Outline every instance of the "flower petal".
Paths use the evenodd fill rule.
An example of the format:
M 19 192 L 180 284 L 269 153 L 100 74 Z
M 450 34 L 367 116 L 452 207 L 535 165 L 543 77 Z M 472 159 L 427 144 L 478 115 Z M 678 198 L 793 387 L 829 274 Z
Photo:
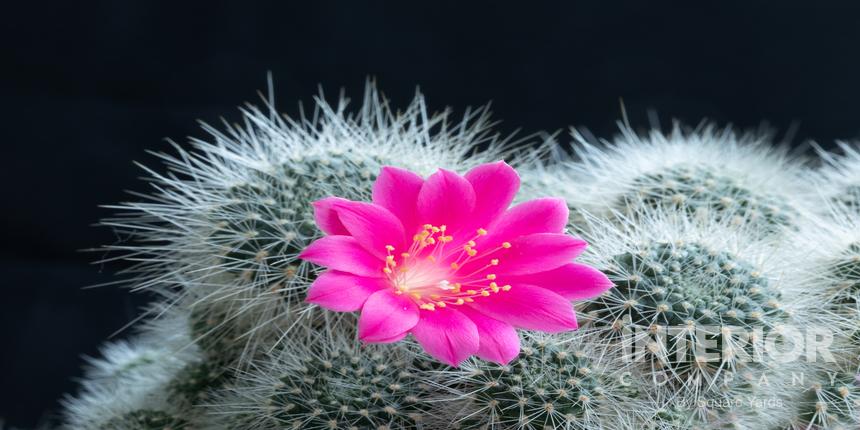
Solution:
M 502 364 L 506 364 L 518 356 L 520 349 L 520 343 L 516 330 L 509 324 L 487 316 L 469 307 L 464 306 L 457 309 L 474 322 L 477 328 L 479 336 L 479 346 L 477 354 L 482 359 Z
M 329 235 L 348 235 L 348 232 L 339 219 L 337 215 L 333 210 L 333 205 L 338 202 L 345 202 L 349 200 L 336 197 L 328 197 L 312 203 L 315 221 L 320 230 Z
M 398 295 L 389 289 L 384 289 L 370 295 L 362 308 L 358 323 L 358 331 L 359 339 L 366 342 L 381 343 L 386 343 L 402 339 L 402 335 L 414 327 L 419 319 L 419 311 L 417 306 L 411 299 L 404 295 Z
M 505 282 L 514 284 L 519 283 L 525 283 L 545 288 L 556 293 L 569 300 L 582 300 L 597 297 L 614 285 L 605 274 L 592 267 L 577 263 L 570 263 L 552 270 L 520 276 L 505 276 Z
M 553 333 L 571 330 L 578 328 L 575 312 L 571 302 L 559 295 L 546 289 L 531 285 L 516 284 L 508 291 L 502 291 L 485 298 L 479 298 L 469 305 L 483 314 L 508 323 L 516 327 Z
M 569 215 L 569 210 L 564 200 L 555 198 L 539 198 L 519 204 L 505 211 L 488 229 L 489 234 L 480 242 L 486 247 L 494 247 L 504 241 L 510 241 L 520 236 L 539 233 L 562 233 L 568 221 Z
M 348 273 L 328 270 L 319 275 L 309 288 L 306 299 L 307 302 L 316 304 L 327 309 L 340 312 L 351 312 L 359 310 L 371 294 L 387 286 L 387 280 L 383 278 L 373 278 L 357 276 Z
M 520 178 L 516 171 L 504 161 L 483 164 L 472 169 L 463 176 L 472 185 L 476 197 L 475 208 L 471 217 L 474 228 L 486 228 L 507 209 L 513 200 L 520 187 Z
M 570 262 L 586 248 L 587 243 L 580 239 L 564 234 L 539 233 L 519 237 L 511 242 L 511 248 L 499 256 L 500 263 L 495 269 L 496 273 L 506 275 L 521 275 L 542 272 L 554 269 Z
M 438 308 L 434 311 L 422 310 L 419 322 L 412 328 L 411 332 L 415 338 L 430 355 L 447 364 L 456 367 L 464 360 L 477 352 L 479 345 L 479 337 L 478 330 L 474 322 L 459 311 L 448 308 Z
M 344 201 L 334 203 L 333 208 L 342 223 L 353 237 L 369 252 L 378 258 L 385 259 L 387 254 L 386 246 L 392 246 L 396 249 L 403 249 L 405 238 L 404 228 L 399 219 L 385 208 L 371 203 L 361 202 Z
M 438 226 L 447 225 L 449 234 L 457 236 L 457 232 L 468 226 L 468 221 L 475 207 L 476 196 L 471 184 L 464 178 L 451 171 L 441 169 L 431 175 L 424 183 L 418 195 L 417 206 L 419 217 L 423 223 L 428 223 Z
M 385 208 L 399 218 L 404 227 L 407 234 L 414 234 L 420 224 L 417 215 L 417 200 L 424 181 L 419 175 L 407 170 L 388 166 L 384 166 L 381 171 L 373 186 L 372 195 L 373 203 Z
M 300 254 L 299 258 L 328 268 L 361 276 L 377 277 L 381 274 L 384 266 L 381 260 L 375 257 L 363 248 L 356 239 L 350 236 L 334 235 L 323 237 L 313 242 Z

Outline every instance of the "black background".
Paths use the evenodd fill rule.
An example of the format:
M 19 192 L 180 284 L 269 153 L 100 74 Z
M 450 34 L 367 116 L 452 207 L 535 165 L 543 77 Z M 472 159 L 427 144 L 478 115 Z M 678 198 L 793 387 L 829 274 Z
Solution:
M 124 190 L 145 190 L 132 160 L 158 165 L 145 149 L 167 150 L 164 138 L 204 137 L 195 122 L 237 118 L 235 105 L 257 100 L 256 90 L 265 89 L 267 71 L 272 71 L 279 108 L 295 114 L 298 100 L 309 101 L 321 84 L 331 97 L 342 87 L 357 99 L 368 76 L 375 76 L 384 92 L 399 106 L 407 102 L 419 85 L 434 111 L 450 106 L 457 111 L 491 101 L 502 131 L 552 131 L 583 124 L 599 137 L 613 134 L 621 97 L 634 125 L 648 126 L 647 109 L 655 109 L 666 127 L 674 117 L 693 124 L 704 118 L 752 129 L 766 121 L 782 133 L 796 124 L 795 144 L 814 139 L 827 147 L 835 139 L 855 139 L 860 131 L 859 38 L 860 9 L 857 2 L 829 2 L 808 8 L 814 2 L 662 2 L 658 1 L 522 3 L 356 2 L 305 2 L 301 3 L 105 1 L 101 2 L 30 2 L 2 7 L 2 99 L 2 167 L 0 173 L 3 229 L 0 310 L 0 415 L 15 425 L 32 425 L 56 407 L 55 398 L 75 388 L 73 378 L 80 374 L 81 354 L 95 354 L 97 345 L 135 316 L 144 297 L 111 287 L 83 290 L 83 286 L 109 281 L 117 266 L 100 267 L 88 264 L 99 255 L 78 251 L 115 241 L 111 232 L 91 225 L 110 212 L 96 206 L 129 199 Z

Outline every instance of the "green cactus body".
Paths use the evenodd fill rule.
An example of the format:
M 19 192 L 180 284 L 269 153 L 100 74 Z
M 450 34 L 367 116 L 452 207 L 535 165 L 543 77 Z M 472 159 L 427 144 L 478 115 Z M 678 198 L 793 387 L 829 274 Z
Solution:
M 640 207 L 657 208 L 681 208 L 691 215 L 708 215 L 715 220 L 730 220 L 734 223 L 755 223 L 768 233 L 784 227 L 793 227 L 796 211 L 784 203 L 772 197 L 758 195 L 740 185 L 732 178 L 716 174 L 702 167 L 679 165 L 660 172 L 647 174 L 633 180 L 631 192 L 622 196 L 618 203 L 620 207 L 634 211 Z
M 321 357 L 307 358 L 295 371 L 281 375 L 272 395 L 268 399 L 270 418 L 279 428 L 312 429 L 400 429 L 420 428 L 425 417 L 427 407 L 421 394 L 422 386 L 417 375 L 409 370 L 406 362 L 379 354 L 344 350 L 330 352 Z
M 254 177 L 243 183 L 232 185 L 226 192 L 229 202 L 212 209 L 209 215 L 214 227 L 209 239 L 221 249 L 223 263 L 229 271 L 261 285 L 274 285 L 295 274 L 295 258 L 311 238 L 318 236 L 318 230 L 314 222 L 311 202 L 324 197 L 321 190 L 348 183 L 351 189 L 337 195 L 355 194 L 355 190 L 369 191 L 382 160 L 362 154 L 347 154 L 330 152 L 300 156 L 278 166 L 272 171 L 254 171 Z
M 795 425 L 801 428 L 813 428 L 836 429 L 850 429 L 860 421 L 860 388 L 856 375 L 840 372 L 813 374 L 813 381 L 809 381 L 800 404 L 801 408 L 795 419 Z
M 473 429 L 483 428 L 568 429 L 593 428 L 596 424 L 597 411 L 614 393 L 613 387 L 608 387 L 618 375 L 604 374 L 594 367 L 592 360 L 581 351 L 562 341 L 551 339 L 526 340 L 519 357 L 508 365 L 480 362 L 459 389 L 469 394 L 471 406 L 464 411 L 465 417 L 459 421 L 462 428 Z
M 680 385 L 688 381 L 687 377 L 694 373 L 715 374 L 729 364 L 735 366 L 734 355 L 724 355 L 734 352 L 724 330 L 729 327 L 736 327 L 748 333 L 760 328 L 763 332 L 786 320 L 787 315 L 780 307 L 780 295 L 754 267 L 726 252 L 715 251 L 695 243 L 672 243 L 664 242 L 641 246 L 639 251 L 616 255 L 604 270 L 617 286 L 585 306 L 586 315 L 596 327 L 620 335 L 626 329 L 667 333 L 665 347 L 647 342 L 645 354 L 651 353 L 648 366 L 651 372 L 662 369 L 665 378 Z M 716 348 L 709 352 L 723 352 L 723 356 L 718 359 L 703 360 L 691 345 L 701 341 L 701 334 L 716 342 Z M 668 328 L 676 332 L 663 331 Z
M 103 430 L 191 430 L 190 424 L 185 420 L 162 411 L 152 410 L 137 410 L 112 419 L 100 427 Z

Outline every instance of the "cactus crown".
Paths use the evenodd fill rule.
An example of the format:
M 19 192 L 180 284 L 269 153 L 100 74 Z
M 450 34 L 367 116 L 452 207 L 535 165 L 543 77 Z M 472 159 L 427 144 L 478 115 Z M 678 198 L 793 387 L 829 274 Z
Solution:
M 239 379 L 249 382 L 254 389 L 238 387 L 228 389 L 224 402 L 227 408 L 235 407 L 238 421 L 230 424 L 245 428 L 274 429 L 290 428 L 301 429 L 401 429 L 418 428 L 428 416 L 429 407 L 424 392 L 429 388 L 422 382 L 418 368 L 413 365 L 413 358 L 403 350 L 385 351 L 379 348 L 361 348 L 344 343 L 338 346 L 311 347 L 314 351 L 290 351 L 251 372 L 239 375 Z
M 626 361 L 639 362 L 645 377 L 677 390 L 689 401 L 696 401 L 703 395 L 718 394 L 728 388 L 735 391 L 725 394 L 731 396 L 746 390 L 742 382 L 732 382 L 731 387 L 722 387 L 717 379 L 723 371 L 759 372 L 758 365 L 747 360 L 753 352 L 751 344 L 740 345 L 733 333 L 724 331 L 736 327 L 747 332 L 758 328 L 763 332 L 784 321 L 788 315 L 780 308 L 780 293 L 751 265 L 724 251 L 715 251 L 696 242 L 653 242 L 613 257 L 604 269 L 617 286 L 584 307 L 594 327 L 620 339 L 618 344 Z M 706 340 L 712 340 L 716 343 L 708 348 Z M 718 357 L 707 358 L 709 353 L 718 353 Z
M 769 230 L 787 226 L 792 226 L 797 215 L 795 210 L 785 203 L 772 196 L 759 195 L 741 185 L 731 177 L 718 175 L 709 169 L 699 166 L 679 164 L 660 171 L 645 174 L 633 179 L 630 192 L 621 196 L 619 207 L 634 211 L 641 205 L 649 208 L 670 207 L 681 208 L 692 215 L 707 216 L 719 221 L 727 218 L 736 223 L 757 223 Z
M 654 324 L 677 326 L 692 325 L 735 325 L 749 327 L 773 325 L 769 321 L 781 319 L 783 314 L 780 309 L 780 293 L 771 287 L 767 279 L 751 265 L 726 252 L 713 250 L 696 243 L 674 242 L 658 242 L 642 246 L 637 252 L 629 252 L 615 256 L 604 270 L 617 286 L 588 306 L 588 310 L 604 322 L 614 323 L 616 319 L 628 316 L 633 324 L 644 327 Z
M 518 357 L 507 366 L 481 361 L 470 362 L 461 369 L 453 369 L 438 373 L 443 375 L 442 384 L 468 394 L 465 402 L 458 397 L 454 399 L 454 407 L 462 407 L 459 423 L 463 428 L 583 429 L 608 424 L 614 417 L 603 417 L 604 413 L 619 403 L 619 399 L 629 397 L 631 389 L 618 379 L 623 372 L 606 372 L 592 350 L 585 349 L 574 336 L 540 336 L 526 335 L 523 340 L 524 344 Z
M 809 428 L 825 428 L 846 429 L 851 428 L 851 424 L 860 420 L 860 386 L 854 374 L 827 371 L 812 376 L 813 380 L 807 382 L 804 392 L 800 410 L 794 418 L 797 425 L 805 425 Z

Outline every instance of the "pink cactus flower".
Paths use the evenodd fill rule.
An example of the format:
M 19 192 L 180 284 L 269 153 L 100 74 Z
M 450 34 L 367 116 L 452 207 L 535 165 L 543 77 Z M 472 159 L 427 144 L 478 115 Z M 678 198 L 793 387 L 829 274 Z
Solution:
M 392 167 L 383 168 L 372 189 L 372 204 L 331 197 L 314 202 L 316 223 L 326 236 L 314 241 L 299 257 L 327 268 L 309 288 L 307 301 L 337 312 L 360 311 L 357 334 L 362 341 L 377 343 L 397 342 L 410 333 L 430 355 L 454 367 L 472 355 L 504 365 L 518 355 L 520 346 L 516 328 L 555 333 L 578 328 L 572 301 L 598 296 L 613 285 L 599 270 L 571 261 L 585 249 L 586 242 L 564 233 L 569 213 L 564 200 L 551 198 L 536 199 L 508 208 L 521 185 L 517 172 L 502 161 L 478 166 L 462 176 L 442 169 L 424 179 L 409 171 Z

